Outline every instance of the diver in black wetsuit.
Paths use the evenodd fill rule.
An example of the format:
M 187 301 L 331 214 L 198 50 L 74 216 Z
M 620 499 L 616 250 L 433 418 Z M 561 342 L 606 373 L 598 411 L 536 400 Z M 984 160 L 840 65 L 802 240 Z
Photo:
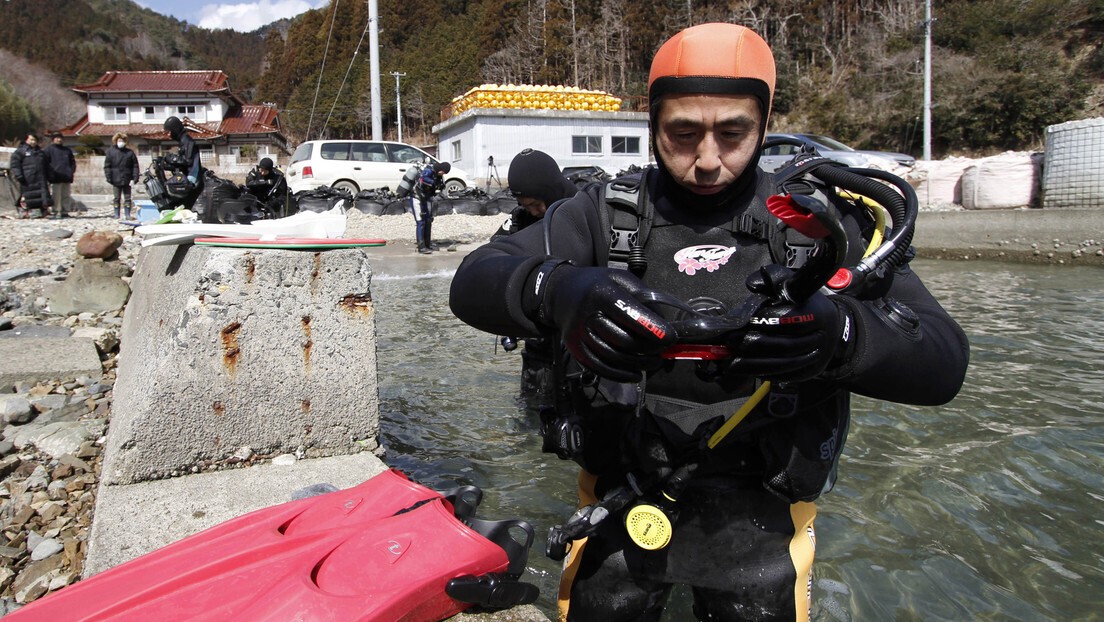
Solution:
M 169 134 L 171 139 L 178 142 L 178 149 L 174 160 L 179 163 L 183 178 L 180 183 L 179 192 L 182 197 L 174 201 L 174 205 L 180 205 L 191 210 L 203 189 L 203 170 L 198 146 L 193 138 L 187 131 L 182 121 L 177 117 L 171 116 L 164 122 L 163 127 Z
M 492 241 L 515 233 L 532 225 L 540 223 L 549 209 L 576 194 L 579 188 L 564 177 L 557 163 L 550 155 L 538 150 L 525 149 L 512 159 L 508 174 L 509 190 L 520 205 L 511 212 L 510 217 L 492 237 Z M 533 336 L 525 339 L 522 354 L 521 395 L 536 407 L 552 405 L 552 358 L 558 351 L 558 340 Z M 511 343 L 507 337 L 503 345 Z
M 510 218 L 492 237 L 492 241 L 501 237 L 512 234 L 541 221 L 548 209 L 555 204 L 576 194 L 578 190 L 577 186 L 564 177 L 556 161 L 549 155 L 541 151 L 530 149 L 525 149 L 514 157 L 511 162 L 508 174 L 508 184 L 510 192 L 518 202 L 519 206 L 512 211 Z
M 832 488 L 848 429 L 851 393 L 898 402 L 936 406 L 954 398 L 964 379 L 969 349 L 966 337 L 908 266 L 906 253 L 859 287 L 815 291 L 796 300 L 768 296 L 743 328 L 723 338 L 730 356 L 712 364 L 661 358 L 677 340 L 676 314 L 640 300 L 656 300 L 656 289 L 705 314 L 729 313 L 797 274 L 804 241 L 766 216 L 765 199 L 776 192 L 774 178 L 756 167 L 774 92 L 775 72 L 772 51 L 756 33 L 734 24 L 704 24 L 679 32 L 656 52 L 649 81 L 650 123 L 657 164 L 637 178 L 592 186 L 561 205 L 549 219 L 550 253 L 541 228 L 531 227 L 478 248 L 464 260 L 453 280 L 449 305 L 461 320 L 493 334 L 554 335 L 568 347 L 578 365 L 567 371 L 551 432 L 570 429 L 581 442 L 559 448 L 580 463 L 580 506 L 601 500 L 612 514 L 586 530 L 587 539 L 573 542 L 561 582 L 561 609 L 568 620 L 658 620 L 673 584 L 691 586 L 695 615 L 702 620 L 805 620 L 809 613 L 808 591 L 814 552 L 815 498 Z M 856 265 L 875 232 L 875 222 L 863 208 L 820 186 L 850 243 L 842 266 Z M 618 248 L 616 211 L 627 211 L 634 236 L 628 271 L 611 266 Z M 643 506 L 665 516 L 667 542 L 652 542 L 631 523 Z M 746 417 L 724 435 L 721 425 L 732 412 L 748 410 Z

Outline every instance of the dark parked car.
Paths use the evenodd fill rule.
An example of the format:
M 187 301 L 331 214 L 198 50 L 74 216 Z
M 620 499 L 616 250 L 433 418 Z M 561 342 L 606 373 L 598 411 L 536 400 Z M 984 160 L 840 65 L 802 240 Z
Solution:
M 884 169 L 889 165 L 895 164 L 899 166 L 912 167 L 915 163 L 915 157 L 901 153 L 861 150 L 856 150 L 832 138 L 813 134 L 779 134 L 771 133 L 766 135 L 763 152 L 760 159 L 760 167 L 769 172 L 776 170 L 789 161 L 803 148 L 813 148 L 822 156 L 855 167 L 879 166 Z

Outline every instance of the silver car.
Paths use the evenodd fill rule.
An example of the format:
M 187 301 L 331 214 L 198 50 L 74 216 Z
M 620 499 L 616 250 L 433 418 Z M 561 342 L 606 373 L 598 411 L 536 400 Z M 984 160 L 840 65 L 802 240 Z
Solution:
M 760 168 L 768 172 L 773 172 L 792 160 L 802 149 L 814 149 L 820 155 L 853 167 L 864 167 L 891 168 L 895 166 L 911 167 L 915 165 L 915 158 L 907 154 L 881 151 L 856 150 L 832 138 L 813 134 L 770 133 L 765 136 L 765 141 L 759 164 Z

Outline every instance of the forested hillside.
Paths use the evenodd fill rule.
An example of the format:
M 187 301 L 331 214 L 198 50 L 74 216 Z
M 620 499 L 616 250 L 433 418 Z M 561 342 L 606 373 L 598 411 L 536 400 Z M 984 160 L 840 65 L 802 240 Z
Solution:
M 400 72 L 404 135 L 433 140 L 427 133 L 452 98 L 483 82 L 561 84 L 608 91 L 625 99 L 625 107 L 642 107 L 650 56 L 666 37 L 687 25 L 709 21 L 736 21 L 761 32 L 776 52 L 780 77 L 771 129 L 823 132 L 860 147 L 916 152 L 921 149 L 924 42 L 924 0 L 518 0 L 378 0 L 381 95 L 386 136 L 395 134 L 395 72 Z M 199 29 L 155 14 L 127 0 L 9 0 L 0 4 L 0 46 L 60 75 L 66 84 L 91 79 L 108 69 L 211 68 L 227 71 L 235 91 L 251 99 L 278 103 L 286 132 L 296 141 L 321 136 L 370 137 L 368 4 L 360 0 L 332 0 L 326 8 L 307 12 L 262 36 Z M 933 11 L 933 124 L 936 154 L 995 152 L 1039 147 L 1047 124 L 1104 114 L 1104 0 L 935 0 Z M 11 95 L 0 87 L 0 100 Z
M 395 126 L 392 72 L 402 72 L 402 105 L 406 128 L 433 125 L 451 98 L 482 82 L 560 84 L 610 91 L 631 106 L 642 104 L 651 54 L 666 37 L 687 25 L 709 21 L 733 21 L 751 26 L 769 40 L 778 57 L 779 83 L 771 129 L 824 132 L 858 146 L 916 152 L 922 149 L 924 0 L 745 0 L 741 2 L 686 0 L 380 0 L 381 88 L 387 129 Z M 937 153 L 991 152 L 1040 146 L 1046 125 L 1104 113 L 1104 3 L 1099 0 L 947 0 L 934 2 L 933 56 L 934 146 Z M 266 43 L 268 70 L 261 80 L 260 97 L 281 104 L 285 125 L 300 137 L 370 135 L 369 63 L 351 60 L 368 20 L 366 3 L 339 0 L 325 9 L 304 14 L 292 23 L 286 40 L 271 35 Z

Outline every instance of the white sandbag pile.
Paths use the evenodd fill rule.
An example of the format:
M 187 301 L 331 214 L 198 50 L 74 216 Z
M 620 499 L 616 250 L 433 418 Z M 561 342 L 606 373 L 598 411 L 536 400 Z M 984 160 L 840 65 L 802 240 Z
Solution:
M 1004 209 L 1031 206 L 1033 188 L 1035 184 L 1035 168 L 1029 152 L 1007 152 L 1002 154 L 977 160 L 961 172 L 961 205 L 967 210 L 982 209 Z
M 961 157 L 949 157 L 943 160 L 929 161 L 917 161 L 915 167 L 907 174 L 906 178 L 916 191 L 920 210 L 941 210 L 952 209 L 961 204 L 959 189 L 960 180 L 965 169 L 975 164 L 977 160 Z

